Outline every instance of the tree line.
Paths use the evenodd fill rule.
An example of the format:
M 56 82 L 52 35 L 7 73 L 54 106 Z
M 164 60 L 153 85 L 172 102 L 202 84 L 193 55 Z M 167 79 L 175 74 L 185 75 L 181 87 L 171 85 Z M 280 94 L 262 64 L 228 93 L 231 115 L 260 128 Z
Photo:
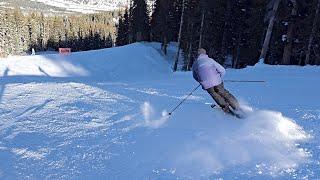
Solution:
M 240 68 L 249 65 L 253 65 L 260 60 L 267 64 L 304 65 L 308 64 L 315 65 L 320 65 L 320 46 L 319 19 L 320 0 L 306 0 L 302 1 L 292 0 L 182 0 L 156 0 L 151 17 L 148 16 L 149 13 L 147 9 L 145 0 L 132 0 L 130 8 L 127 9 L 122 16 L 117 27 L 117 34 L 116 45 L 123 45 L 139 41 L 156 41 L 161 42 L 163 52 L 167 53 L 167 47 L 169 42 L 177 42 L 182 51 L 183 57 L 183 70 L 189 70 L 197 55 L 197 49 L 200 47 L 207 49 L 209 55 L 221 63 L 234 68 Z
M 114 21 L 115 13 L 109 12 L 96 14 L 82 15 L 58 16 L 46 16 L 41 13 L 36 13 L 24 14 L 18 9 L 8 9 L 0 12 L 0 56 L 28 53 L 33 49 L 36 51 L 57 50 L 59 48 L 72 48 L 72 51 L 78 51 L 91 50 L 111 47 L 114 45 L 113 38 L 114 40 L 115 25 Z

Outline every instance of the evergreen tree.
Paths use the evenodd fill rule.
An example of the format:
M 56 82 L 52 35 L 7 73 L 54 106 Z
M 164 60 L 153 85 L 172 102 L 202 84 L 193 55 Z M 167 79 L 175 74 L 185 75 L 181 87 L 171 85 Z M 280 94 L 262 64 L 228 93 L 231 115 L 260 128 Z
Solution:
M 131 8 L 131 22 L 132 26 L 130 30 L 131 30 L 132 38 L 133 42 L 150 40 L 149 39 L 150 34 L 149 19 L 149 14 L 146 2 L 145 0 L 133 0 L 133 4 Z
M 305 56 L 304 64 L 308 64 L 310 63 L 311 49 L 313 46 L 313 42 L 316 37 L 317 39 L 316 34 L 318 30 L 319 32 L 319 23 L 320 5 L 320 0 L 318 0 L 314 15 L 313 21 L 312 28 L 309 39 L 308 43 L 308 47 L 306 53 L 306 58 Z M 320 60 L 319 55 L 316 59 L 315 64 L 316 64 L 320 65 Z M 302 64 L 302 58 L 299 63 L 300 64 Z
M 15 32 L 15 22 L 12 10 L 5 10 L 5 13 L 4 13 L 6 25 L 5 26 L 5 37 L 6 35 L 5 42 L 5 50 L 6 54 L 15 54 L 15 41 L 16 37 Z
M 151 20 L 151 37 L 152 41 L 157 41 L 162 43 L 162 49 L 165 55 L 166 53 L 167 55 L 167 46 L 170 41 L 172 41 L 172 37 L 173 37 L 171 28 L 170 27 L 171 23 L 170 23 L 172 19 L 170 15 L 173 13 L 171 8 L 169 7 L 173 5 L 172 2 L 174 1 L 164 0 L 156 0 L 154 5 L 154 9 Z
M 27 39 L 25 38 L 27 33 L 27 29 L 26 29 L 24 17 L 20 10 L 16 9 L 13 12 L 14 23 L 13 21 L 14 30 L 13 32 L 14 38 L 14 52 L 19 54 L 24 52 L 28 50 L 28 44 L 26 41 Z
M 267 56 L 266 63 L 271 64 L 301 64 L 304 60 L 308 45 L 308 38 L 312 30 L 313 18 L 316 12 L 316 0 L 312 0 L 308 1 L 281 1 L 278 12 L 277 16 L 277 20 L 275 23 L 273 35 L 271 39 L 269 55 Z
M 130 34 L 129 25 L 130 23 L 128 10 L 126 9 L 124 14 L 123 17 L 120 18 L 119 21 L 117 28 L 117 35 L 116 44 L 117 46 L 121 46 L 124 45 L 129 44 L 129 32 Z
M 71 47 L 73 51 L 87 50 L 103 48 L 111 44 L 106 45 L 106 41 L 110 40 L 108 36 L 110 34 L 112 40 L 111 32 L 114 32 L 114 27 L 112 23 L 111 13 L 105 13 L 85 15 L 61 16 L 45 16 L 42 14 L 32 13 L 25 15 L 22 14 L 19 9 L 12 10 L 8 9 L 0 13 L 0 48 L 3 54 L 7 55 L 10 54 L 19 54 L 30 51 L 34 48 L 37 51 L 41 51 L 49 49 L 57 49 L 60 47 Z
M 104 38 L 104 44 L 105 44 L 104 48 L 110 48 L 114 46 L 114 43 L 110 32 L 108 36 Z

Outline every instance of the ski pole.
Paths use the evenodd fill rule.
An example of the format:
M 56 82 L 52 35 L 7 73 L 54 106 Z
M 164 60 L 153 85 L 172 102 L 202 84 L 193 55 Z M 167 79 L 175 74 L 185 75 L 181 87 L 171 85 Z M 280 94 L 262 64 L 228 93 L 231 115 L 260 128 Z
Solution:
M 174 111 L 185 101 L 192 95 L 192 93 L 196 91 L 201 85 L 200 83 L 199 85 L 190 92 L 175 108 L 174 107 L 172 111 L 167 114 L 170 116 L 171 116 Z
M 259 80 L 253 80 L 255 81 L 249 80 L 226 80 L 223 82 L 243 82 L 256 83 L 264 83 L 267 81 Z

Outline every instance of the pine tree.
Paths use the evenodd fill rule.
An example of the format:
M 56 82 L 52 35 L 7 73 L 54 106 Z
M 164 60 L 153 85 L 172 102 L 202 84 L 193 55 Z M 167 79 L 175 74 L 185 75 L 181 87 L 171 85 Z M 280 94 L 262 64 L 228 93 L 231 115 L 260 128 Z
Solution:
M 105 43 L 105 48 L 110 48 L 114 46 L 114 43 L 110 32 L 109 35 L 107 37 L 106 36 L 104 41 Z
M 269 21 L 267 31 L 265 36 L 264 41 L 261 52 L 259 59 L 265 60 L 266 58 L 267 53 L 269 46 L 270 41 L 272 33 L 275 20 L 276 13 L 277 13 L 279 5 L 281 0 L 277 0 L 273 1 L 270 1 L 268 5 L 270 5 L 270 10 L 267 11 L 266 19 Z
M 308 41 L 312 30 L 313 18 L 315 14 L 316 0 L 312 0 L 308 1 L 281 1 L 279 8 L 277 17 L 277 21 L 275 22 L 274 31 L 271 39 L 269 55 L 267 57 L 267 63 L 272 64 L 297 65 L 304 61 L 308 45 Z
M 180 25 L 178 37 L 178 45 L 177 49 L 178 48 L 177 52 L 175 56 L 175 60 L 174 64 L 173 71 L 177 71 L 178 67 L 178 63 L 180 54 L 181 42 L 182 29 L 184 21 L 185 9 L 185 0 L 183 0 L 182 3 L 182 8 L 180 20 Z
M 14 39 L 15 53 L 20 54 L 29 50 L 27 39 L 26 40 L 27 34 L 27 30 L 24 17 L 22 13 L 19 9 L 15 9 L 13 13 L 14 21 Z
M 53 22 L 51 32 L 51 37 L 53 41 L 53 47 L 54 49 L 58 49 L 62 44 L 63 37 L 63 33 L 64 27 L 62 17 L 59 17 L 55 16 Z
M 124 45 L 129 44 L 129 32 L 130 34 L 129 25 L 129 14 L 127 9 L 126 9 L 124 14 L 123 17 L 120 18 L 119 21 L 117 28 L 117 35 L 116 44 L 117 46 L 121 46 Z
M 133 42 L 145 41 L 149 40 L 150 33 L 149 20 L 149 14 L 146 2 L 145 0 L 133 0 L 133 4 L 131 8 L 131 17 L 132 17 L 131 21 L 132 25 L 132 30 L 131 28 L 132 34 Z
M 12 10 L 5 10 L 5 23 L 6 21 L 5 34 L 6 38 L 5 39 L 5 50 L 6 54 L 15 54 L 15 41 L 16 37 L 15 32 L 15 26 L 13 12 Z
M 194 52 L 198 49 L 200 33 L 201 23 L 201 14 L 200 5 L 198 0 L 189 0 L 187 1 L 186 2 L 186 10 L 185 16 L 184 25 L 186 28 L 182 33 L 181 47 L 182 47 L 184 54 L 184 63 L 183 70 L 189 70 L 191 66 L 191 62 L 192 62 L 195 57 L 196 59 Z
M 320 6 L 320 0 L 316 0 L 318 1 L 317 3 L 316 10 L 314 14 L 314 17 L 312 27 L 312 31 L 311 31 L 308 43 L 306 54 L 305 62 L 303 63 L 307 64 L 305 65 L 310 64 L 310 59 L 311 49 L 313 45 L 313 42 L 316 37 L 316 33 L 318 30 L 319 26 L 319 22 Z M 318 58 L 318 62 L 317 60 L 316 64 L 320 65 L 320 58 Z M 301 62 L 298 64 L 302 64 Z
M 296 25 L 296 18 L 298 14 L 298 4 L 296 0 L 291 0 L 292 5 L 289 6 L 293 6 L 289 8 L 291 9 L 290 14 L 288 21 L 289 24 L 286 36 L 285 45 L 283 53 L 282 64 L 287 65 L 288 65 L 291 63 L 292 49 L 294 38 L 295 29 Z
M 36 16 L 33 12 L 27 19 L 27 23 L 28 35 L 28 40 L 30 48 L 29 50 L 33 49 L 31 48 L 37 49 L 38 43 L 37 25 L 36 19 Z
M 173 2 L 175 1 L 169 0 L 157 0 L 154 5 L 154 9 L 151 20 L 151 35 L 152 41 L 156 41 L 161 42 L 161 44 L 162 50 L 164 54 L 167 54 L 167 47 L 169 42 L 172 41 L 174 36 L 173 33 L 172 27 L 173 23 L 172 14 L 174 13 L 173 8 Z

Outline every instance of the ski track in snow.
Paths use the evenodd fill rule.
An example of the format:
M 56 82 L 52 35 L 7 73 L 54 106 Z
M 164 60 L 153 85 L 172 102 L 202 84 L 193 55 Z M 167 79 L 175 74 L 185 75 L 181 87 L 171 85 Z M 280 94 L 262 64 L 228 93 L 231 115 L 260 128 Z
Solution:
M 311 95 L 320 90 L 318 86 L 313 86 L 316 79 L 306 79 L 294 90 L 288 91 L 300 77 L 292 78 L 291 73 L 298 73 L 294 70 L 281 72 L 266 68 L 262 71 L 252 69 L 228 71 L 228 78 L 249 78 L 253 76 L 267 80 L 269 84 L 225 84 L 238 97 L 248 104 L 248 118 L 240 120 L 225 115 L 217 109 L 211 109 L 207 102 L 211 102 L 210 97 L 202 90 L 197 91 L 170 117 L 166 116 L 166 112 L 183 99 L 195 84 L 190 73 L 180 73 L 162 79 L 162 75 L 151 75 L 150 79 L 135 81 L 121 80 L 121 73 L 107 74 L 118 79 L 114 81 L 103 79 L 67 78 L 71 74 L 90 74 L 94 77 L 105 75 L 103 70 L 98 69 L 99 75 L 92 75 L 91 67 L 87 68 L 83 64 L 68 62 L 63 57 L 62 64 L 46 65 L 42 59 L 32 67 L 37 76 L 29 76 L 33 72 L 29 69 L 25 78 L 15 77 L 13 71 L 20 75 L 21 71 L 11 64 L 9 68 L 0 62 L 0 68 L 3 79 L 0 84 L 0 179 L 87 179 L 92 178 L 131 179 L 237 179 L 255 178 L 260 179 L 280 178 L 315 179 L 319 178 L 320 160 L 319 130 L 320 110 L 318 104 L 319 98 Z M 149 49 L 144 52 L 143 47 L 139 53 L 146 53 L 145 57 L 155 56 L 157 52 Z M 40 78 L 40 67 L 50 76 L 58 76 L 59 78 Z M 299 96 L 305 87 L 310 90 L 310 96 Z M 311 68 L 304 70 L 308 75 L 320 75 Z M 59 68 L 68 66 L 68 64 L 75 68 L 65 72 Z M 138 51 L 141 46 L 135 45 L 133 52 Z M 81 57 L 79 53 L 69 58 Z M 132 72 L 137 66 L 131 66 Z M 112 62 L 110 66 L 118 66 Z M 160 68 L 160 73 L 166 72 Z

